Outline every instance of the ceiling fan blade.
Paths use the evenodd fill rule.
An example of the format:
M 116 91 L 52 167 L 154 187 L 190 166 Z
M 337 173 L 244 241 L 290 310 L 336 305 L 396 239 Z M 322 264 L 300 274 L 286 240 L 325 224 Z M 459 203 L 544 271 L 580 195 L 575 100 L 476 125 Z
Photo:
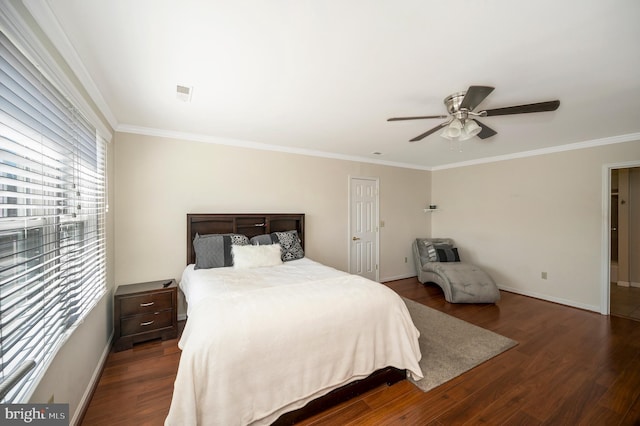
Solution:
M 449 124 L 449 122 L 445 122 L 441 124 L 418 136 L 417 136 L 410 140 L 410 142 L 414 142 L 419 141 Z
M 449 117 L 445 115 L 434 115 L 432 116 L 427 116 L 407 117 L 396 117 L 387 119 L 387 121 L 399 121 L 407 120 L 428 119 L 443 119 Z
M 466 109 L 470 111 L 476 108 L 494 89 L 494 87 L 484 86 L 470 86 L 465 95 L 460 105 L 459 109 Z
M 485 125 L 479 121 L 474 119 L 473 121 L 474 121 L 483 129 L 475 136 L 477 136 L 482 139 L 485 139 L 493 136 L 497 134 L 497 132 Z
M 558 100 L 536 103 L 522 105 L 507 107 L 486 110 L 486 116 L 494 116 L 516 114 L 530 113 L 539 112 L 554 111 L 559 108 L 560 103 L 559 99 Z

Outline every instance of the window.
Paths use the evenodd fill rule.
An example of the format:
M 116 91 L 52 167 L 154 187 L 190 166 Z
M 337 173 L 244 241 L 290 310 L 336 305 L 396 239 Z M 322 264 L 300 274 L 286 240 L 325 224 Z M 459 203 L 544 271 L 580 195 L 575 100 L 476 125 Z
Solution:
M 0 403 L 25 402 L 60 346 L 106 291 L 105 214 L 105 160 L 106 152 L 105 141 L 97 134 L 96 130 L 9 40 L 0 31 L 0 383 L 28 361 L 35 361 L 35 367 L 16 383 Z

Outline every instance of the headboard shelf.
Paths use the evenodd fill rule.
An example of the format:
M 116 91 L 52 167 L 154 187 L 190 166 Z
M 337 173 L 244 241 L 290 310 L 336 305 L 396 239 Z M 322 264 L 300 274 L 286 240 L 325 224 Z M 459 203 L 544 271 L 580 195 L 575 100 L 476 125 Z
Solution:
M 249 238 L 258 235 L 269 234 L 272 232 L 281 232 L 285 231 L 296 230 L 301 241 L 301 244 L 304 250 L 304 214 L 187 214 L 187 264 L 195 263 L 195 253 L 193 247 L 193 240 L 196 234 L 204 235 L 209 234 L 219 234 L 236 233 L 245 235 Z

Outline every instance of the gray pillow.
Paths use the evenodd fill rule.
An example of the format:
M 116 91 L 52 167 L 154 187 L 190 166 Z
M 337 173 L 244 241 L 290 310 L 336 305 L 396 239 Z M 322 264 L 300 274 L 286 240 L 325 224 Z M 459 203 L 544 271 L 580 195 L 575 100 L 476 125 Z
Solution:
M 436 248 L 438 260 L 440 262 L 460 262 L 460 259 L 458 251 L 456 247 L 450 248 Z
M 252 237 L 249 242 L 253 245 L 268 245 L 273 244 L 273 242 L 270 234 L 261 234 L 263 235 L 259 235 Z
M 196 254 L 196 261 L 194 269 L 206 269 L 233 266 L 233 258 L 231 252 L 231 245 L 246 245 L 250 243 L 246 236 L 238 234 L 212 234 L 202 235 L 196 234 L 193 242 L 194 250 Z

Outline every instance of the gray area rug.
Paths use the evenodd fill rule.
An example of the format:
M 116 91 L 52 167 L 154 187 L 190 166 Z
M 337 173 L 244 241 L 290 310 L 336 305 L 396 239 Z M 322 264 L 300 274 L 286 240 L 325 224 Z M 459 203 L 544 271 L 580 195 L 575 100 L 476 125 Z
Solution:
M 419 364 L 425 377 L 418 381 L 410 380 L 422 390 L 426 392 L 448 381 L 499 354 L 517 345 L 516 341 L 443 313 L 403 297 L 414 323 L 420 332 L 419 344 L 422 356 Z

